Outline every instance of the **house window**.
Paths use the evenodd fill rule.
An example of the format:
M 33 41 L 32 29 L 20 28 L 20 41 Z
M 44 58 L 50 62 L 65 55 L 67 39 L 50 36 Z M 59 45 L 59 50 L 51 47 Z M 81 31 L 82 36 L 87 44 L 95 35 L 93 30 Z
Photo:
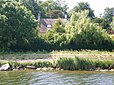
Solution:
M 51 28 L 53 26 L 51 25 L 47 25 L 47 28 Z

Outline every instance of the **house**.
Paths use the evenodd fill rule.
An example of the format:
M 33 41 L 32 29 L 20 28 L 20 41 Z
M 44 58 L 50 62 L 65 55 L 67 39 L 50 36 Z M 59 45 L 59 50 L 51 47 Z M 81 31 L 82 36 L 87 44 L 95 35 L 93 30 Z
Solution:
M 59 20 L 62 20 L 60 21 L 65 22 L 65 19 L 41 19 L 40 22 L 40 28 L 39 29 L 41 33 L 42 31 L 42 33 L 47 31 L 51 29 L 52 29 L 52 25 Z
M 53 18 L 49 19 L 40 19 L 40 14 L 38 14 L 38 20 L 40 24 L 39 31 L 42 33 L 44 33 L 49 30 L 52 29 L 52 25 L 59 20 L 61 20 L 62 23 L 63 21 L 63 23 L 67 21 L 67 16 L 66 14 L 64 20 L 63 18 L 51 19 Z

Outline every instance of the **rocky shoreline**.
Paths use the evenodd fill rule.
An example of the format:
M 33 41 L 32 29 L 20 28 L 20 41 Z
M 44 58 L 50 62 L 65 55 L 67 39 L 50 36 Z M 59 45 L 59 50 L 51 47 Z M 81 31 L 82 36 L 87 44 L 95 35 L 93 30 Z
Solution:
M 39 71 L 47 71 L 58 70 L 62 70 L 64 69 L 50 67 L 46 67 L 38 68 L 34 66 L 21 66 L 13 68 L 12 67 L 11 68 L 9 64 L 5 64 L 0 67 L 0 71 L 11 71 L 20 70 L 31 69 Z
M 23 70 L 30 69 L 40 71 L 56 71 L 54 70 L 58 71 L 62 71 L 65 70 L 60 68 L 46 67 L 38 68 L 34 66 L 27 66 L 23 67 L 25 66 L 20 66 L 15 68 L 11 68 L 9 64 L 5 64 L 0 67 L 0 71 L 10 71 Z M 106 72 L 114 72 L 114 69 L 102 69 L 98 68 L 94 70 L 90 70 L 88 71 L 93 71 Z

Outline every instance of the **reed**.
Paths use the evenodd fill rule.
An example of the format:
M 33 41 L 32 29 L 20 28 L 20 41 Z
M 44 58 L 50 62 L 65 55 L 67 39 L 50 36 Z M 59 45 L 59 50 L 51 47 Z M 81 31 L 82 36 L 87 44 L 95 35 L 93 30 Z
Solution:
M 75 70 L 76 68 L 76 63 L 75 63 L 73 58 L 62 57 L 64 58 L 59 58 L 61 59 L 57 60 L 57 67 L 59 67 L 65 70 Z
M 102 61 L 94 60 L 86 59 L 77 57 L 73 58 L 65 57 L 61 57 L 63 58 L 59 58 L 57 61 L 57 66 L 61 68 L 61 69 L 68 70 L 94 70 L 98 68 L 103 69 L 108 69 L 113 63 L 114 65 L 114 61 L 107 61 L 109 60 L 105 61 L 107 60 Z

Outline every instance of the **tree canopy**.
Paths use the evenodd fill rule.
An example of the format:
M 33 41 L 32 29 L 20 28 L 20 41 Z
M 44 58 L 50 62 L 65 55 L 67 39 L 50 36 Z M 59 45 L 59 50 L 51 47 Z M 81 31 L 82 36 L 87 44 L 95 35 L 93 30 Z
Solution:
M 72 15 L 70 20 L 71 21 L 67 23 L 65 27 L 66 33 L 66 34 L 71 37 L 67 39 L 70 39 L 66 41 L 70 41 L 69 45 L 70 44 L 73 45 L 74 49 L 78 48 L 83 49 L 101 49 L 105 48 L 103 49 L 110 47 L 111 43 L 111 40 L 109 36 L 105 30 L 101 28 L 98 24 L 92 22 L 90 18 L 88 18 L 88 15 L 89 11 L 86 11 L 82 12 L 78 12 L 78 13 L 76 12 L 72 13 Z M 107 45 L 107 46 L 104 45 L 108 44 Z
M 93 21 L 93 22 L 98 24 L 98 25 L 102 27 L 102 29 L 106 29 L 108 31 L 110 28 L 110 23 L 108 22 L 103 18 L 98 18 L 96 17 Z
M 114 18 L 113 16 L 111 24 L 110 23 L 111 27 L 111 28 L 114 32 Z
M 108 50 L 112 49 L 112 48 L 114 44 L 106 30 L 112 28 L 111 33 L 113 29 L 114 31 L 114 20 L 112 20 L 113 12 L 113 8 L 108 8 L 105 10 L 104 17 L 102 18 L 95 17 L 93 11 L 90 7 L 89 3 L 83 2 L 80 3 L 72 9 L 70 18 L 68 18 L 68 21 L 62 19 L 67 12 L 67 5 L 62 3 L 65 1 L 55 0 L 40 1 L 38 0 L 0 0 L 0 51 L 29 51 L 46 50 L 51 51 L 49 50 L 74 49 L 74 50 L 81 49 L 108 49 Z M 52 25 L 52 29 L 47 31 L 45 34 L 39 32 L 35 29 L 38 25 L 38 21 L 36 19 L 39 11 L 40 14 L 41 12 L 41 17 L 44 18 L 61 18 Z
M 1 48 L 0 50 L 4 50 L 4 51 L 8 50 L 12 50 L 16 49 L 21 50 L 21 49 L 25 50 L 30 47 L 30 43 L 31 39 L 33 39 L 35 36 L 34 28 L 37 26 L 37 21 L 35 19 L 34 15 L 32 15 L 31 11 L 27 10 L 27 8 L 19 3 L 19 2 L 11 0 L 1 0 L 0 3 L 0 48 Z
M 65 1 L 61 0 L 62 1 L 58 0 L 54 1 L 55 0 L 48 0 L 46 1 L 42 1 L 40 5 L 40 6 L 42 10 L 43 14 L 45 14 L 45 16 L 43 17 L 48 18 L 60 18 L 64 17 L 64 13 L 68 12 L 67 11 L 67 4 L 66 6 Z M 64 2 L 64 3 L 63 4 L 63 2 Z
M 73 50 L 80 49 L 109 49 L 110 46 L 110 50 L 112 45 L 111 40 L 108 34 L 105 29 L 101 29 L 103 28 L 98 24 L 93 22 L 88 16 L 89 11 L 87 10 L 79 12 L 73 12 L 71 17 L 69 21 L 65 24 L 65 28 L 63 24 L 59 21 L 54 24 L 53 25 L 53 29 L 48 31 L 45 35 L 45 38 L 44 38 L 46 41 L 47 42 L 54 45 L 53 47 L 55 46 L 56 49 L 75 49 Z
M 88 16 L 88 17 L 95 18 L 94 11 L 90 8 L 90 4 L 87 2 L 81 2 L 77 4 L 71 11 L 72 14 L 72 11 L 79 12 L 86 10 L 88 10 L 89 11 Z
M 38 0 L 19 0 L 19 2 L 23 5 L 29 10 L 31 10 L 32 14 L 35 15 L 35 16 L 37 20 L 38 14 L 41 10 L 41 8 L 39 4 L 41 2 Z
M 103 14 L 103 18 L 108 22 L 112 22 L 112 20 L 114 13 L 114 8 L 112 8 L 106 7 L 104 13 Z

